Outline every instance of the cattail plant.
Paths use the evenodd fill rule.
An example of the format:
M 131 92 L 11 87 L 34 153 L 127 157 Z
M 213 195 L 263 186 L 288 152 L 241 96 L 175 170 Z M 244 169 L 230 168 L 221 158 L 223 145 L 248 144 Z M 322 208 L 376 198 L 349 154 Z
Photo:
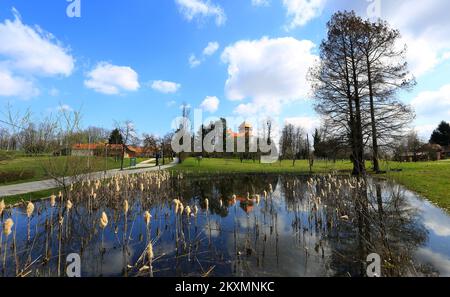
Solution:
M 104 235 L 104 229 L 107 227 L 108 223 L 108 218 L 106 213 L 104 212 L 103 211 L 100 219 L 100 223 L 99 223 L 101 228 L 102 228 L 102 249 L 103 251 Z
M 3 265 L 3 269 L 7 268 L 6 267 L 7 248 L 8 238 L 9 236 L 12 232 L 12 228 L 14 224 L 14 221 L 10 218 L 4 222 L 3 229 L 3 233 L 5 236 L 5 243 L 4 252 Z
M 73 206 L 73 204 L 69 198 L 66 203 L 66 211 L 67 209 L 66 218 L 67 216 L 66 221 L 67 221 L 66 228 L 66 236 L 68 236 L 69 232 L 69 215 L 71 210 Z
M 153 270 L 152 263 L 154 258 L 153 247 L 151 240 L 150 240 L 146 250 L 147 258 L 149 263 L 150 277 L 153 277 Z
M 207 213 L 209 209 L 209 201 L 206 197 L 205 202 L 205 207 Z
M 30 201 L 27 205 L 26 209 L 26 213 L 28 221 L 27 226 L 27 236 L 28 242 L 30 239 L 30 224 L 31 218 L 33 214 L 35 207 L 33 203 L 31 202 Z
M 124 246 L 126 241 L 127 235 L 127 229 L 128 217 L 129 205 L 128 200 L 124 200 L 123 204 L 124 220 L 124 226 L 123 241 Z
M 50 197 L 50 205 L 52 208 L 55 207 L 56 203 L 56 197 L 53 193 Z
M 147 226 L 150 224 L 150 221 L 152 217 L 149 211 L 145 211 L 144 216 L 144 220 Z
M 3 215 L 3 212 L 6 207 L 5 204 L 4 200 L 3 200 L 1 201 L 0 202 L 0 217 L 4 216 Z

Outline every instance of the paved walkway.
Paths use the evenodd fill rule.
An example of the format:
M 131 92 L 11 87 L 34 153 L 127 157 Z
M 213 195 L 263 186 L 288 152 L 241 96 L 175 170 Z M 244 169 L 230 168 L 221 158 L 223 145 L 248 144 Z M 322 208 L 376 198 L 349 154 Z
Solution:
M 19 195 L 24 194 L 52 189 L 56 188 L 60 186 L 55 180 L 51 179 L 49 180 L 45 180 L 18 184 L 5 186 L 0 186 L 0 197 Z M 174 166 L 178 163 L 177 158 L 175 161 L 167 165 L 163 166 L 143 167 L 139 168 L 138 165 L 135 170 L 129 168 L 125 170 L 121 171 L 117 169 L 110 170 L 105 173 L 104 171 L 100 172 L 91 173 L 87 176 L 91 179 L 110 178 L 119 173 L 122 174 L 132 175 L 133 174 L 166 169 L 170 168 Z M 71 183 L 71 180 L 77 180 L 72 177 L 67 177 L 67 183 Z

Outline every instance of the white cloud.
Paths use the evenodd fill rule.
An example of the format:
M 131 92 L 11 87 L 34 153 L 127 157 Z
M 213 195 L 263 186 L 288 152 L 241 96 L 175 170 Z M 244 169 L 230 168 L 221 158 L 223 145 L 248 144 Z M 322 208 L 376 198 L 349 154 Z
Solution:
M 173 82 L 168 81 L 156 80 L 155 82 L 154 80 L 151 86 L 152 89 L 165 94 L 172 94 L 177 92 L 181 86 L 180 84 Z
M 208 44 L 203 50 L 201 57 L 199 59 L 195 54 L 191 54 L 189 58 L 189 63 L 191 68 L 193 68 L 197 67 L 205 61 L 205 60 L 208 56 L 212 56 L 220 47 L 219 43 L 214 41 L 215 42 L 209 42 Z
M 315 117 L 311 117 L 305 116 L 303 117 L 297 117 L 287 118 L 285 119 L 285 123 L 291 124 L 297 127 L 301 127 L 302 128 L 309 134 L 313 134 L 316 128 L 319 128 L 321 123 L 319 118 Z
M 39 90 L 34 86 L 33 82 L 20 77 L 15 76 L 5 69 L 0 69 L 0 96 L 11 97 L 18 97 L 26 99 L 39 95 Z
M 440 277 L 450 277 L 450 259 L 448 255 L 437 253 L 439 252 L 433 251 L 429 248 L 419 248 L 416 253 L 419 259 L 426 264 L 430 264 L 439 271 Z
M 13 69 L 44 76 L 62 75 L 67 76 L 71 75 L 74 68 L 74 59 L 68 52 L 50 33 L 44 31 L 38 27 L 33 28 L 23 24 L 17 11 L 13 10 L 15 17 L 14 21 L 6 20 L 0 24 L 0 55 L 8 60 L 9 66 Z
M 307 80 L 307 74 L 317 57 L 311 53 L 315 46 L 311 41 L 301 41 L 291 37 L 272 39 L 265 37 L 259 40 L 249 41 L 240 41 L 226 48 L 222 55 L 222 61 L 228 64 L 228 77 L 225 87 L 227 98 L 234 101 L 240 101 L 251 98 L 251 103 L 243 103 L 236 108 L 235 112 L 242 115 L 255 114 L 265 110 L 273 114 L 279 113 L 283 104 L 293 101 L 304 99 L 310 91 L 310 86 Z
M 439 118 L 443 120 L 450 118 L 450 84 L 442 86 L 439 90 L 433 91 L 427 91 L 419 93 L 411 102 L 416 111 L 417 115 L 424 117 Z
M 414 127 L 414 131 L 416 131 L 419 137 L 422 141 L 427 142 L 429 141 L 430 137 L 435 129 L 437 128 L 438 124 L 438 123 L 434 124 L 428 124 L 418 125 Z
M 213 113 L 217 111 L 219 107 L 220 101 L 217 97 L 213 96 L 207 96 L 201 104 L 200 107 L 205 111 L 207 111 Z
M 189 63 L 191 68 L 194 68 L 200 65 L 201 63 L 201 62 L 194 54 L 190 54 L 192 55 L 189 58 Z
M 207 17 L 214 17 L 216 25 L 219 26 L 224 25 L 226 21 L 226 16 L 222 8 L 218 5 L 213 4 L 209 1 L 199 0 L 175 0 L 178 6 L 180 11 L 183 15 L 188 21 L 192 21 L 194 18 L 198 18 L 203 19 Z
M 41 93 L 35 85 L 36 76 L 50 77 L 59 75 L 68 76 L 72 74 L 74 67 L 74 59 L 55 37 L 50 33 L 46 32 L 38 26 L 31 27 L 24 24 L 17 10 L 13 9 L 14 20 L 7 19 L 0 23 L 0 96 L 13 97 L 18 97 L 26 99 L 37 96 Z
M 297 27 L 303 26 L 313 19 L 321 15 L 326 2 L 326 0 L 283 0 L 283 5 L 287 11 L 287 15 L 290 20 L 288 26 L 287 24 L 286 29 L 293 29 Z
M 399 29 L 403 37 L 402 42 L 407 44 L 408 48 L 407 57 L 411 72 L 418 77 L 428 73 L 436 67 L 442 60 L 446 58 L 445 53 L 449 52 L 450 48 L 450 39 L 442 37 L 450 35 L 450 19 L 447 12 L 450 11 L 450 1 L 446 0 L 431 0 L 427 1 L 419 0 L 398 0 L 394 1 L 381 1 L 381 9 L 379 17 L 388 21 L 393 28 Z M 364 18 L 368 17 L 367 9 L 370 4 L 363 1 L 338 1 L 331 3 L 333 10 L 355 10 Z
M 415 109 L 417 116 L 417 124 L 415 128 L 421 138 L 428 140 L 431 134 L 436 128 L 440 121 L 444 120 L 446 121 L 450 121 L 450 84 L 442 86 L 440 89 L 433 91 L 425 91 L 418 94 L 411 102 L 411 104 Z
M 218 42 L 209 42 L 207 46 L 203 51 L 203 55 L 207 56 L 211 56 L 212 55 L 218 50 L 220 46 Z
M 139 89 L 140 85 L 138 81 L 138 75 L 132 68 L 123 66 L 118 66 L 105 62 L 100 62 L 94 69 L 87 74 L 87 79 L 84 83 L 87 88 L 95 90 L 97 92 L 109 95 L 115 95 L 121 93 L 121 91 L 135 91 Z

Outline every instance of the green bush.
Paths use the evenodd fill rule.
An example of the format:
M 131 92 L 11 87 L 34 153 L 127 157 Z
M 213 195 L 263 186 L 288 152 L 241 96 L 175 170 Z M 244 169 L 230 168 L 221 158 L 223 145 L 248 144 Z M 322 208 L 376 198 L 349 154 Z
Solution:
M 0 171 L 0 184 L 5 183 L 9 183 L 22 180 L 26 180 L 31 179 L 35 176 L 35 172 L 32 170 L 15 170 L 17 171 L 12 171 L 4 172 Z

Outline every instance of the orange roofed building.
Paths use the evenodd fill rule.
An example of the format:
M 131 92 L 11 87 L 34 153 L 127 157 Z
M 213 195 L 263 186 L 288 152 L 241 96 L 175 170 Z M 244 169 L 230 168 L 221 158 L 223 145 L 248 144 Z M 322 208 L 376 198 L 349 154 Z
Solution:
M 110 144 L 101 143 L 97 144 L 77 144 L 72 146 L 71 155 L 74 156 L 80 156 L 84 157 L 91 156 L 99 156 L 107 154 L 109 156 L 120 156 L 122 152 L 123 146 L 120 144 Z M 154 153 L 147 150 L 145 148 L 132 146 L 125 146 L 125 158 L 148 157 L 153 155 Z
M 253 127 L 250 122 L 244 121 L 239 127 L 239 132 L 234 132 L 230 129 L 227 130 L 227 136 L 235 138 L 238 137 L 249 137 L 253 136 Z

